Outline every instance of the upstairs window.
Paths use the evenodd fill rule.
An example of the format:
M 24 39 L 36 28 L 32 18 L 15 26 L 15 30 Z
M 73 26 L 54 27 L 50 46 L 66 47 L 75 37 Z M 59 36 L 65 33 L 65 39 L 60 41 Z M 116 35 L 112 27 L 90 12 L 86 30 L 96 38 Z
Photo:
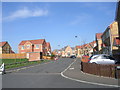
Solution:
M 24 46 L 21 46 L 22 51 L 24 48 Z
M 36 45 L 36 49 L 39 49 L 40 45 Z
M 29 49 L 30 49 L 30 45 L 27 45 L 26 48 Z

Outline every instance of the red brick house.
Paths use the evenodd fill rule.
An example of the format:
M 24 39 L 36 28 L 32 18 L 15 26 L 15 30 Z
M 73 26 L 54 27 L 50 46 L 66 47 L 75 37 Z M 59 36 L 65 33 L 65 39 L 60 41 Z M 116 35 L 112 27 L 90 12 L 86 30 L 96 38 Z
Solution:
M 18 47 L 19 51 L 19 53 L 24 53 L 37 52 L 42 54 L 43 55 L 47 55 L 46 43 L 45 39 L 38 39 L 36 40 L 29 40 L 21 41 Z
M 82 57 L 83 55 L 87 55 L 91 56 L 92 55 L 94 51 L 93 52 L 95 45 L 96 47 L 96 41 L 92 41 L 94 42 L 91 42 L 87 44 L 85 44 L 81 46 L 77 46 L 75 47 L 76 51 L 76 56 L 78 57 Z
M 51 55 L 51 46 L 49 42 L 46 43 L 47 55 Z
M 12 51 L 12 49 L 8 42 L 6 41 L 2 42 L 0 42 L 0 54 L 7 54 L 14 53 L 14 51 Z
M 95 37 L 96 43 L 96 47 L 94 47 L 94 54 L 100 54 L 102 49 L 101 47 L 102 43 L 102 40 L 101 35 L 102 37 L 103 33 L 96 33 Z

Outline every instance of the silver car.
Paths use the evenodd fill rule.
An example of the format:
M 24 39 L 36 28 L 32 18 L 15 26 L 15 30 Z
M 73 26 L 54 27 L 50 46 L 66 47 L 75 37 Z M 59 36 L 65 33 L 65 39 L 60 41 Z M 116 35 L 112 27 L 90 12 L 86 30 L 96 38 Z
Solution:
M 115 64 L 116 62 L 116 60 L 112 57 L 109 55 L 103 54 L 98 55 L 94 56 L 94 58 L 91 57 L 91 60 L 89 60 L 89 63 L 104 64 Z

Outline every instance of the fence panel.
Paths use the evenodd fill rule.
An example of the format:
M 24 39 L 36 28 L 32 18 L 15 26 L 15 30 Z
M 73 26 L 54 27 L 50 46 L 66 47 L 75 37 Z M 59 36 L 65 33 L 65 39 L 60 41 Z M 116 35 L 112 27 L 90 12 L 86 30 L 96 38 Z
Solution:
M 23 54 L 0 54 L 0 59 L 21 59 L 26 58 L 26 53 L 21 53 Z
M 115 78 L 116 75 L 116 68 L 115 67 L 119 65 L 102 65 L 102 64 L 92 64 L 92 63 L 81 62 L 81 70 L 86 73 L 89 73 L 89 74 L 99 75 L 99 76 L 112 77 Z M 117 70 L 117 74 L 118 76 L 117 77 L 120 78 L 120 70 Z M 119 66 L 120 66 L 120 65 Z

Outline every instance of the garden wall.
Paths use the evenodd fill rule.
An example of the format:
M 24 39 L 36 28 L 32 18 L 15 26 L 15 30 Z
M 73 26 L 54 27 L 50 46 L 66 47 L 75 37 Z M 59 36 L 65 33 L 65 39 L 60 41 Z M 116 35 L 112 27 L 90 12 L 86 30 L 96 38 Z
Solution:
M 21 53 L 23 54 L 0 54 L 0 59 L 22 59 L 27 58 L 26 55 L 26 53 Z
M 101 76 L 110 77 L 117 78 L 115 77 L 120 78 L 120 70 L 119 70 L 115 67 L 119 66 L 120 66 L 120 65 L 107 65 L 99 64 L 95 64 L 83 62 L 81 62 L 81 70 L 86 73 L 97 75 Z

